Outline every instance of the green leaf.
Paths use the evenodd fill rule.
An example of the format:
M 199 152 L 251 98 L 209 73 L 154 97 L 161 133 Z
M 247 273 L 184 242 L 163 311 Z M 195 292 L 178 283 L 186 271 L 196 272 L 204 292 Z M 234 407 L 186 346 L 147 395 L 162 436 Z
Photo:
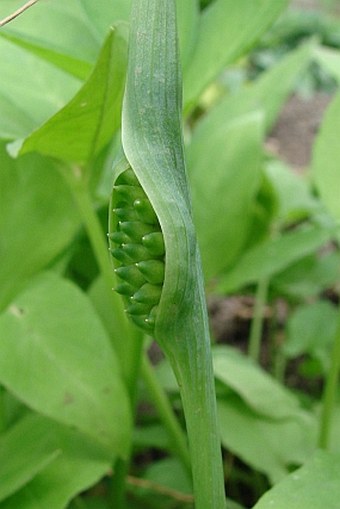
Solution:
M 177 8 L 177 20 L 179 43 L 179 53 L 180 53 L 182 69 L 185 70 L 187 66 L 190 66 L 192 55 L 195 49 L 196 41 L 199 30 L 199 20 L 200 22 L 199 8 L 197 0 L 176 0 Z
M 80 0 L 83 9 L 86 13 L 88 21 L 95 27 L 98 34 L 103 40 L 113 23 L 119 21 L 128 21 L 129 19 L 131 7 L 131 0 L 102 0 L 99 9 L 97 4 L 90 0 Z
M 48 64 L 40 59 L 0 38 L 0 68 L 1 72 L 0 89 L 0 137 L 9 140 L 25 136 L 52 115 L 69 100 L 79 87 L 81 82 Z
M 321 257 L 319 253 L 310 255 L 300 260 L 279 274 L 276 275 L 271 284 L 277 294 L 292 296 L 300 300 L 318 296 L 324 291 L 340 282 L 340 252 L 325 253 Z
M 50 263 L 71 241 L 79 226 L 79 220 L 72 199 L 66 186 L 53 163 L 49 160 L 37 155 L 28 155 L 14 160 L 8 157 L 4 146 L 0 144 L 0 158 L 1 162 L 0 181 L 1 196 L 0 209 L 0 311 L 26 283 L 28 279 Z
M 2 466 L 0 472 L 0 501 L 13 494 L 30 481 L 40 472 L 46 468 L 61 452 L 55 445 L 51 443 L 50 436 L 46 436 L 46 423 L 38 419 L 35 419 L 32 426 L 32 418 L 26 417 L 0 437 L 0 463 Z
M 277 482 L 287 474 L 290 466 L 303 463 L 314 452 L 317 428 L 316 422 L 306 413 L 302 413 L 294 418 L 288 418 L 281 420 L 274 420 L 268 419 L 255 413 L 236 397 L 230 397 L 218 401 L 218 412 L 222 442 L 225 447 L 236 455 L 244 462 L 253 468 L 267 475 L 272 483 Z
M 333 100 L 327 110 L 324 118 L 314 146 L 312 165 L 312 173 L 314 181 L 322 199 L 328 210 L 333 215 L 335 219 L 340 220 L 340 201 L 339 197 L 340 181 L 340 149 L 337 134 L 340 129 L 340 93 L 338 93 Z
M 330 362 L 331 347 L 336 333 L 338 321 L 338 313 L 336 307 L 329 302 L 325 301 L 318 301 L 304 306 L 300 306 L 289 318 L 287 325 L 287 339 L 283 346 L 283 350 L 288 357 L 293 358 L 305 354 L 309 354 L 320 361 L 327 374 Z
M 43 154 L 72 162 L 86 162 L 102 149 L 109 141 L 120 124 L 121 105 L 124 86 L 127 51 L 126 34 L 123 26 L 113 28 L 104 45 L 95 67 L 90 77 L 77 94 L 67 105 L 24 141 L 20 153 L 25 153 L 31 151 L 37 151 Z
M 265 494 L 254 507 L 254 509 L 338 509 L 340 493 L 339 473 L 340 467 L 340 455 L 322 451 L 318 451 L 312 459 L 307 462 L 304 466 L 291 474 L 285 479 Z
M 313 195 L 309 184 L 303 176 L 294 172 L 281 161 L 272 161 L 266 166 L 265 171 L 277 195 L 278 203 L 277 220 L 283 223 L 293 223 L 306 218 L 320 211 L 321 205 L 319 201 Z
M 284 103 L 293 89 L 299 75 L 306 67 L 311 57 L 313 46 L 309 43 L 290 53 L 267 71 L 260 75 L 257 80 L 249 84 L 237 94 L 228 95 L 214 107 L 198 122 L 194 132 L 193 141 L 198 144 L 204 143 L 205 138 L 207 137 L 215 125 L 223 124 L 234 121 L 236 117 L 246 114 L 255 109 L 263 112 L 266 131 L 269 131 L 276 119 L 278 114 Z
M 85 80 L 88 76 L 92 66 L 96 59 L 99 49 L 112 25 L 120 21 L 129 21 L 131 6 L 131 0 L 101 0 L 100 8 L 91 0 L 81 0 L 71 3 L 67 0 L 58 0 L 58 3 L 44 5 L 44 3 L 35 6 L 9 26 L 1 29 L 0 36 L 80 79 Z M 198 29 L 199 15 L 197 0 L 177 0 L 180 49 L 183 65 L 188 63 L 194 48 Z M 12 0 L 2 0 L 0 13 L 4 16 L 16 8 Z M 21 5 L 19 1 L 17 8 Z
M 250 359 L 239 352 L 230 347 L 223 346 L 213 348 L 214 373 L 216 378 L 234 390 L 247 404 L 251 409 L 265 416 L 275 419 L 281 419 L 291 417 L 296 417 L 299 409 L 299 404 L 298 400 L 289 390 L 285 388 Z
M 93 485 L 109 471 L 111 465 L 112 457 L 87 437 L 70 428 L 64 426 L 38 415 L 31 414 L 18 423 L 12 431 L 19 436 L 20 432 L 26 432 L 26 441 L 39 450 L 44 446 L 58 452 L 57 456 L 27 484 L 20 490 L 0 504 L 0 509 L 39 509 L 43 508 L 54 509 L 64 509 L 75 495 Z M 18 461 L 25 465 L 26 457 L 16 449 L 11 452 L 18 456 Z M 6 461 L 2 466 L 2 471 L 6 475 Z
M 95 29 L 91 20 L 83 8 L 81 1 L 75 2 L 70 2 L 67 0 L 58 0 L 58 2 L 39 2 L 26 11 L 25 14 L 19 17 L 1 30 L 1 34 L 8 34 L 40 48 L 84 62 L 91 63 L 96 59 L 98 51 L 102 41 Z M 13 8 L 13 0 L 2 0 L 3 8 L 8 13 L 12 12 Z
M 25 50 L 27 50 L 43 60 L 47 61 L 60 69 L 81 80 L 85 80 L 88 76 L 91 70 L 92 66 L 90 63 L 59 52 L 51 48 L 47 48 L 24 38 L 5 32 L 0 32 L 1 37 L 13 43 Z
M 101 323 L 85 295 L 81 293 L 77 287 L 53 274 L 47 274 L 36 279 L 11 305 L 0 317 L 1 356 L 0 361 L 0 382 L 11 392 L 33 409 L 60 422 L 73 426 L 105 445 L 113 452 L 124 456 L 128 447 L 130 424 L 129 406 L 125 389 L 121 380 L 119 368 L 105 331 Z
M 332 417 L 332 424 L 330 432 L 330 451 L 340 453 L 340 406 L 338 402 L 334 408 L 334 409 Z
M 157 484 L 187 494 L 192 494 L 192 489 L 191 480 L 189 477 L 187 472 L 181 463 L 177 460 L 173 458 L 166 458 L 150 464 L 142 477 Z
M 189 172 L 191 186 L 195 223 L 202 256 L 202 261 L 206 279 L 210 279 L 232 264 L 239 255 L 247 240 L 249 229 L 253 219 L 253 204 L 261 182 L 261 167 L 263 126 L 262 115 L 255 113 L 238 118 L 232 123 L 224 123 L 211 125 L 211 130 L 205 138 L 204 143 L 198 143 L 194 138 L 187 151 Z
M 121 20 L 128 21 L 130 17 L 131 5 L 131 0 L 101 0 L 100 10 L 92 0 L 81 0 L 82 5 L 87 14 L 88 18 L 95 27 L 100 35 L 104 37 L 113 22 Z M 177 6 L 177 15 L 179 38 L 181 57 L 184 66 L 189 60 L 194 47 L 196 38 L 199 18 L 199 13 L 197 0 L 176 0 Z
M 244 254 L 234 268 L 224 275 L 217 287 L 217 292 L 231 292 L 264 278 L 270 277 L 283 270 L 300 259 L 313 252 L 331 239 L 334 232 L 331 228 L 316 226 L 302 227 L 273 239 L 269 239 L 253 247 Z
M 322 66 L 339 82 L 340 80 L 340 51 L 337 49 L 332 49 L 329 47 L 324 47 L 316 47 L 314 51 L 314 57 L 318 63 Z
M 203 90 L 218 74 L 227 65 L 234 61 L 253 45 L 256 41 L 274 21 L 288 4 L 287 0 L 277 0 L 273 2 L 269 0 L 223 0 L 217 0 L 202 12 L 200 23 L 200 29 L 196 46 L 190 65 L 184 77 L 184 88 L 185 98 L 184 102 L 189 108 L 193 106 Z

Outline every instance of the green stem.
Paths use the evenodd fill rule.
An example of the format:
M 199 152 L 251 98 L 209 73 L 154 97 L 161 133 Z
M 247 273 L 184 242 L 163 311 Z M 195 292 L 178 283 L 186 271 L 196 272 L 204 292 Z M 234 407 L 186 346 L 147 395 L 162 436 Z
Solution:
M 340 366 L 340 311 L 339 313 L 339 320 L 332 353 L 331 358 L 331 363 L 326 382 L 323 398 L 323 403 L 320 423 L 319 438 L 318 444 L 320 448 L 325 449 L 329 447 L 330 436 L 332 421 L 332 417 L 337 394 Z
M 172 364 L 179 384 L 185 417 L 190 450 L 196 509 L 225 509 L 225 498 L 223 478 L 223 470 L 220 440 L 218 428 L 214 381 L 210 350 L 210 345 L 200 343 L 195 353 L 197 357 L 193 363 L 191 356 L 192 348 L 182 350 L 181 359 L 172 358 Z
M 185 435 L 174 414 L 168 398 L 159 384 L 149 360 L 146 355 L 143 358 L 141 368 L 141 374 L 150 395 L 153 403 L 168 433 L 172 451 L 182 462 L 191 477 L 191 465 L 190 456 Z
M 286 357 L 284 354 L 281 346 L 278 346 L 275 354 L 274 365 L 273 375 L 280 383 L 284 384 L 285 373 L 287 360 L 286 361 Z
M 126 380 L 129 367 L 129 341 L 125 339 L 131 337 L 131 329 L 128 324 L 121 300 L 113 291 L 115 284 L 115 279 L 114 274 L 109 256 L 107 243 L 100 223 L 97 215 L 94 209 L 90 193 L 84 173 L 84 168 L 76 166 L 75 167 L 61 166 L 60 171 L 69 186 L 75 201 L 88 236 L 101 274 L 104 280 L 108 296 L 114 310 L 112 314 L 112 319 L 115 320 L 116 330 L 121 332 L 124 339 L 123 341 L 117 334 L 116 338 L 112 338 L 115 342 L 113 346 L 119 358 Z
M 142 336 L 140 332 L 129 326 L 123 307 L 121 299 L 113 291 L 115 280 L 104 234 L 94 208 L 84 173 L 84 169 L 80 167 L 61 167 L 61 173 L 70 187 L 85 227 L 98 265 L 106 286 L 108 298 L 112 303 L 112 318 L 116 323 L 116 330 L 121 333 L 115 337 L 113 346 L 117 354 L 122 370 L 127 389 L 130 397 L 131 407 L 134 408 L 136 390 L 142 346 Z M 118 460 L 115 465 L 111 488 L 112 496 L 112 506 L 116 509 L 123 509 L 125 505 L 125 479 L 129 466 L 129 461 Z
M 6 430 L 7 426 L 6 412 L 5 397 L 5 388 L 1 386 L 0 387 L 0 433 Z
M 251 325 L 250 335 L 249 340 L 249 348 L 248 352 L 250 357 L 257 362 L 259 361 L 263 328 L 263 316 L 265 307 L 267 300 L 268 289 L 269 283 L 267 278 L 263 278 L 259 280 L 256 295 L 255 302 L 253 319 Z

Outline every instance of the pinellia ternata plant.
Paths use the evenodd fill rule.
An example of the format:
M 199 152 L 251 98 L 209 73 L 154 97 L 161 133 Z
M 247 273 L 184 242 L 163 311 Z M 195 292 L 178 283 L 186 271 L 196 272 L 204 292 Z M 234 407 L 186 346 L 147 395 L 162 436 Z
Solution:
M 181 80 L 177 44 L 175 0 L 135 0 L 132 7 L 129 60 L 122 120 L 122 143 L 124 158 L 115 169 L 111 206 L 109 240 L 116 273 L 120 281 L 117 289 L 123 295 L 126 311 L 133 321 L 156 339 L 170 360 L 179 385 L 185 414 L 190 451 L 196 509 L 223 509 L 225 504 L 220 442 L 217 424 L 215 395 L 207 314 L 200 258 L 191 211 L 191 206 L 186 177 L 181 126 Z

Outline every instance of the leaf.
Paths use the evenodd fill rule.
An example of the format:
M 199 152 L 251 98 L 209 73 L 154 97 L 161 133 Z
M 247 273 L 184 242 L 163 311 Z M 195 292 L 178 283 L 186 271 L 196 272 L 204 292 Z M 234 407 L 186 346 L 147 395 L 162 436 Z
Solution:
M 157 484 L 183 493 L 184 494 L 192 494 L 192 484 L 187 472 L 181 463 L 177 460 L 173 458 L 166 458 L 150 464 L 142 477 Z
M 39 449 L 45 443 L 47 447 L 54 448 L 58 453 L 54 460 L 42 470 L 27 484 L 20 490 L 0 504 L 0 509 L 39 509 L 43 508 L 54 509 L 64 509 L 75 495 L 93 485 L 109 471 L 111 465 L 112 457 L 105 450 L 100 448 L 88 438 L 73 429 L 61 425 L 39 415 L 30 414 L 18 423 L 13 431 L 19 435 L 20 431 L 26 431 L 26 440 Z M 20 455 L 20 451 L 15 451 L 22 463 L 26 461 L 24 456 Z M 7 463 L 2 463 L 2 467 Z
M 12 43 L 13 43 L 25 50 L 27 50 L 41 59 L 50 63 L 80 80 L 85 80 L 88 76 L 92 67 L 90 63 L 61 53 L 56 50 L 45 47 L 18 36 L 0 32 L 1 37 Z
M 325 114 L 319 133 L 318 133 L 314 147 L 312 162 L 312 176 L 321 198 L 330 213 L 338 220 L 340 219 L 340 202 L 339 198 L 340 180 L 340 148 L 338 142 L 337 134 L 340 128 L 340 93 L 338 93 L 332 101 Z
M 100 10 L 98 7 L 92 0 L 81 0 L 80 2 L 85 12 L 86 12 L 88 21 L 95 26 L 97 33 L 104 39 L 105 36 L 109 28 L 114 22 L 121 21 L 128 21 L 129 19 L 131 8 L 131 0 L 101 0 Z
M 71 425 L 103 444 L 112 452 L 122 455 L 126 454 L 129 440 L 130 422 L 129 406 L 126 392 L 121 380 L 119 368 L 105 331 L 87 298 L 72 284 L 53 274 L 47 274 L 36 279 L 11 305 L 0 317 L 1 356 L 0 361 L 0 382 L 19 399 L 35 410 L 60 422 Z
M 45 435 L 46 429 L 46 423 L 36 419 L 32 426 L 32 419 L 26 417 L 20 423 L 13 427 L 4 434 L 0 436 L 0 463 L 2 466 L 0 472 L 0 501 L 11 495 L 33 479 L 37 474 L 43 470 L 53 461 L 57 458 L 61 451 L 55 445 L 51 443 L 50 437 Z
M 282 419 L 296 416 L 299 411 L 299 404 L 298 400 L 292 393 L 254 363 L 247 357 L 230 347 L 223 346 L 213 348 L 213 360 L 215 377 L 232 389 L 244 400 L 251 409 L 265 416 L 275 419 Z
M 202 144 L 213 128 L 217 125 L 232 122 L 238 117 L 254 110 L 259 110 L 263 112 L 266 133 L 270 130 L 277 117 L 277 116 L 285 101 L 291 93 L 299 75 L 303 72 L 311 58 L 313 45 L 308 43 L 293 51 L 264 73 L 255 81 L 249 84 L 238 93 L 227 96 L 219 102 L 198 122 L 194 130 L 193 143 Z
M 124 86 L 127 49 L 125 30 L 121 26 L 112 30 L 104 45 L 93 72 L 87 81 L 76 95 L 68 104 L 25 140 L 20 151 L 21 154 L 31 151 L 37 151 L 43 154 L 72 162 L 86 162 L 102 149 L 109 141 L 120 124 L 121 104 Z
M 293 223 L 299 221 L 319 212 L 321 208 L 321 204 L 313 195 L 308 182 L 299 174 L 295 173 L 281 161 L 272 161 L 265 167 L 265 171 L 276 193 L 278 200 L 278 205 L 277 219 L 283 223 Z
M 317 428 L 316 421 L 306 413 L 302 413 L 299 417 L 273 421 L 255 413 L 236 397 L 230 397 L 218 401 L 218 410 L 221 435 L 223 446 L 230 450 L 244 462 L 254 469 L 267 475 L 272 483 L 277 482 L 287 474 L 290 466 L 303 463 L 314 452 Z
M 194 52 L 199 29 L 200 16 L 198 3 L 197 0 L 176 0 L 177 8 L 177 20 L 179 43 L 179 51 L 181 59 L 181 63 L 183 71 L 190 65 L 193 52 Z
M 250 48 L 273 22 L 288 4 L 287 0 L 277 0 L 273 2 L 269 0 L 240 0 L 236 2 L 232 0 L 216 0 L 201 14 L 200 29 L 195 50 L 191 60 L 191 64 L 184 77 L 184 103 L 187 108 L 192 108 L 205 87 L 221 72 L 224 67 L 234 61 Z
M 326 373 L 328 372 L 331 352 L 331 347 L 336 333 L 338 321 L 338 312 L 334 305 L 327 301 L 321 301 L 321 300 L 298 308 L 289 318 L 287 325 L 287 339 L 283 346 L 283 351 L 289 358 L 293 358 L 303 354 L 309 354 L 320 361 Z
M 9 140 L 25 136 L 52 115 L 69 100 L 79 87 L 81 82 L 57 69 L 34 56 L 3 39 L 0 39 L 0 68 L 1 72 L 0 89 L 0 137 Z
M 79 226 L 79 219 L 68 190 L 52 161 L 37 155 L 27 155 L 14 161 L 6 153 L 4 145 L 0 143 L 0 158 L 1 162 L 0 181 L 1 196 L 0 209 L 0 311 L 27 282 L 29 278 L 48 265 L 71 241 Z
M 253 219 L 253 206 L 256 194 L 261 184 L 261 170 L 260 166 L 262 155 L 263 117 L 259 114 L 254 113 L 239 118 L 230 124 L 212 124 L 210 132 L 205 138 L 204 143 L 199 144 L 194 141 L 187 149 L 189 174 L 192 190 L 192 195 L 195 223 L 202 256 L 202 261 L 206 279 L 210 279 L 232 264 L 239 255 L 247 240 L 251 223 Z
M 9 26 L 1 29 L 0 36 L 23 48 L 55 66 L 80 79 L 85 80 L 88 76 L 95 61 L 99 50 L 111 27 L 119 21 L 129 21 L 131 6 L 131 0 L 101 0 L 100 10 L 92 0 L 81 0 L 71 3 L 67 0 L 58 0 L 58 3 L 41 4 L 35 6 Z M 189 62 L 195 44 L 199 18 L 198 6 L 196 0 L 177 0 L 179 32 L 179 39 L 183 64 Z M 2 0 L 1 11 L 4 16 L 14 9 L 13 0 Z
M 330 252 L 322 255 L 318 254 L 310 255 L 295 263 L 279 274 L 272 280 L 271 284 L 277 294 L 292 296 L 300 300 L 320 295 L 324 291 L 328 288 L 332 287 L 340 281 L 340 252 Z
M 303 467 L 295 471 L 264 495 L 254 507 L 254 509 L 338 509 L 340 493 L 339 473 L 340 465 L 340 455 L 322 451 L 318 451 L 313 458 L 306 463 Z
M 93 23 L 84 10 L 81 1 L 75 2 L 70 2 L 67 0 L 58 0 L 58 2 L 39 2 L 26 11 L 24 15 L 21 16 L 1 30 L 1 34 L 9 35 L 47 51 L 68 57 L 87 63 L 91 63 L 95 60 L 102 41 L 94 28 Z M 2 0 L 3 8 L 6 6 L 7 13 L 12 12 L 13 8 L 13 0 Z
M 329 47 L 325 47 L 321 46 L 322 47 L 316 47 L 314 51 L 314 57 L 318 63 L 322 66 L 339 82 L 340 80 L 340 51 L 337 49 L 333 49 Z
M 217 292 L 230 292 L 241 288 L 246 285 L 256 282 L 261 279 L 270 277 L 283 270 L 300 259 L 313 252 L 322 246 L 331 239 L 334 232 L 332 228 L 316 226 L 302 227 L 273 239 L 269 239 L 251 248 L 244 254 L 234 268 L 224 275 L 217 287 Z

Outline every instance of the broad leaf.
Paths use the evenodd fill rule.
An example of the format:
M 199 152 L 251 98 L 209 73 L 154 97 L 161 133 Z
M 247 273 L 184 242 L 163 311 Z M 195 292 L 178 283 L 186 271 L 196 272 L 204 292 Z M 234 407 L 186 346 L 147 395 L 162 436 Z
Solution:
M 236 397 L 229 397 L 218 401 L 218 409 L 221 437 L 224 447 L 230 450 L 244 462 L 253 468 L 267 475 L 271 482 L 277 482 L 287 475 L 291 465 L 302 464 L 314 451 L 317 427 L 312 417 L 305 413 L 293 417 L 280 420 L 271 420 L 255 413 Z M 288 505 L 286 509 L 291 509 Z
M 322 246 L 333 237 L 334 231 L 326 227 L 314 226 L 309 226 L 300 228 L 273 239 L 269 239 L 255 246 L 246 252 L 232 270 L 225 274 L 219 283 L 217 289 L 218 292 L 230 292 L 241 288 L 246 285 L 254 283 L 265 277 L 271 277 Z
M 0 31 L 0 36 L 25 49 L 76 77 L 82 79 L 87 78 L 101 46 L 111 27 L 119 21 L 128 21 L 130 16 L 131 0 L 101 0 L 100 8 L 91 0 L 80 0 L 76 2 L 69 2 L 69 0 L 59 0 L 55 2 L 46 4 L 42 2 L 33 7 L 22 16 Z M 197 0 L 177 0 L 179 38 L 181 58 L 184 66 L 188 63 L 194 48 L 198 29 L 199 15 Z M 0 7 L 0 13 L 4 16 L 22 4 L 11 0 L 2 0 Z
M 336 333 L 338 321 L 338 312 L 334 305 L 327 301 L 318 301 L 304 306 L 300 306 L 290 317 L 287 324 L 287 339 L 283 346 L 285 354 L 289 357 L 296 357 L 307 354 L 319 360 L 326 374 L 328 372 L 330 361 L 331 349 Z
M 53 114 L 68 101 L 80 86 L 80 82 L 74 78 L 3 39 L 0 39 L 0 71 L 1 75 L 0 86 L 0 137 L 6 139 L 14 139 L 20 137 L 24 137 Z
M 311 57 L 313 47 L 311 44 L 307 44 L 291 52 L 257 79 L 235 94 L 228 95 L 207 113 L 202 120 L 198 122 L 193 134 L 193 142 L 199 144 L 204 143 L 205 138 L 216 125 L 234 121 L 235 117 L 242 115 L 251 111 L 260 109 L 264 114 L 264 119 L 266 131 L 269 131 L 285 101 L 293 89 L 298 77 L 306 67 Z
M 288 4 L 287 0 L 248 0 L 215 0 L 202 14 L 200 24 L 200 29 L 196 46 L 190 65 L 184 77 L 184 83 L 185 103 L 189 108 L 193 106 L 202 91 L 218 74 L 227 65 L 239 58 L 245 51 L 249 49 L 273 22 Z
M 199 25 L 200 19 L 199 8 L 197 0 L 176 0 L 177 8 L 177 20 L 179 43 L 179 48 L 182 68 L 184 73 L 187 67 L 190 66 L 192 55 L 194 52 L 197 38 L 199 31 Z
M 166 458 L 159 461 L 152 463 L 145 471 L 143 478 L 162 486 L 175 490 L 184 494 L 192 494 L 192 484 L 187 472 L 181 463 L 176 458 Z M 163 500 L 160 497 L 160 502 Z
M 320 211 L 321 207 L 321 203 L 313 196 L 311 187 L 304 177 L 294 172 L 281 161 L 273 161 L 266 166 L 265 171 L 267 176 L 276 192 L 278 203 L 277 220 L 283 223 L 293 223 L 306 218 Z
M 332 49 L 328 47 L 317 47 L 314 52 L 314 57 L 320 65 L 324 67 L 339 83 L 340 81 L 340 51 L 337 49 Z
M 93 485 L 109 471 L 113 457 L 103 449 L 99 448 L 91 440 L 72 429 L 54 422 L 41 416 L 31 414 L 18 423 L 12 432 L 18 435 L 19 440 L 23 441 L 23 438 L 19 438 L 19 434 L 25 433 L 26 449 L 36 447 L 39 451 L 45 446 L 46 450 L 53 449 L 58 453 L 53 460 L 20 490 L 0 504 L 0 509 L 38 509 L 42 508 L 55 509 L 64 509 L 75 495 Z M 21 469 L 25 469 L 25 462 L 31 458 L 24 457 L 24 452 L 14 448 L 12 454 L 17 456 L 17 462 Z M 2 462 L 1 472 L 6 475 L 6 462 Z
M 61 452 L 55 443 L 51 443 L 51 437 L 46 434 L 46 422 L 37 418 L 26 417 L 16 425 L 0 436 L 0 501 L 13 494 L 30 481 L 41 471 L 45 469 Z
M 94 25 L 84 9 L 81 1 L 71 2 L 67 0 L 59 0 L 56 2 L 39 2 L 24 13 L 1 30 L 1 33 L 10 35 L 16 38 L 32 44 L 37 47 L 49 50 L 60 55 L 64 55 L 80 61 L 90 63 L 94 61 L 98 53 L 103 37 L 101 38 L 94 28 Z M 2 13 L 6 10 L 7 14 L 13 11 L 14 4 L 12 0 L 1 0 Z M 110 21 L 114 21 L 114 17 Z
M 1 163 L 0 180 L 1 197 L 0 208 L 0 311 L 16 293 L 20 290 L 30 277 L 49 264 L 71 241 L 79 226 L 79 219 L 77 215 L 69 192 L 52 161 L 36 155 L 28 155 L 14 160 L 8 157 L 3 145 L 0 145 L 0 159 Z
M 340 129 L 340 93 L 338 93 L 333 100 L 324 117 L 314 148 L 312 163 L 313 178 L 322 199 L 327 208 L 336 219 L 340 221 L 340 201 L 339 197 L 340 181 L 340 148 L 337 134 Z
M 0 346 L 2 354 L 0 358 L 0 382 L 11 392 L 33 409 L 62 423 L 72 425 L 106 446 L 112 452 L 122 455 L 126 453 L 129 437 L 130 422 L 129 407 L 126 392 L 121 379 L 119 367 L 105 331 L 93 308 L 87 298 L 77 287 L 53 274 L 47 274 L 38 278 L 22 293 L 0 317 Z
M 121 105 L 124 86 L 127 51 L 125 28 L 121 26 L 112 30 L 104 45 L 93 72 L 87 81 L 76 95 L 67 105 L 24 141 L 20 153 L 36 151 L 46 155 L 73 162 L 85 162 L 90 159 L 107 144 L 120 124 Z
M 338 509 L 339 505 L 340 491 L 339 475 L 340 465 L 340 455 L 323 451 L 319 451 L 316 455 L 301 468 L 292 473 L 285 479 L 265 494 L 254 507 L 254 509 Z
M 271 283 L 277 294 L 292 296 L 301 300 L 318 296 L 324 291 L 340 282 L 340 252 L 331 252 L 325 253 L 321 256 L 317 253 L 312 254 L 300 260 L 279 274 L 275 276 Z
M 49 62 L 60 69 L 81 80 L 83 80 L 87 78 L 92 68 L 90 63 L 65 54 L 63 54 L 56 50 L 51 48 L 47 48 L 36 43 L 16 35 L 0 32 L 1 36 L 8 41 L 11 42 L 35 55 L 41 59 Z
M 245 401 L 250 408 L 258 413 L 273 419 L 281 419 L 291 417 L 295 417 L 299 411 L 299 404 L 298 400 L 289 390 L 285 388 L 250 359 L 237 351 L 229 347 L 214 347 L 213 352 L 214 369 L 215 377 L 232 389 Z
M 233 263 L 246 243 L 253 217 L 253 206 L 261 181 L 261 175 L 262 137 L 263 133 L 262 116 L 256 113 L 241 117 L 231 124 L 214 124 L 202 144 L 194 142 L 187 148 L 189 175 L 191 183 L 194 215 L 201 252 L 204 271 L 207 279 L 214 277 L 224 269 Z

